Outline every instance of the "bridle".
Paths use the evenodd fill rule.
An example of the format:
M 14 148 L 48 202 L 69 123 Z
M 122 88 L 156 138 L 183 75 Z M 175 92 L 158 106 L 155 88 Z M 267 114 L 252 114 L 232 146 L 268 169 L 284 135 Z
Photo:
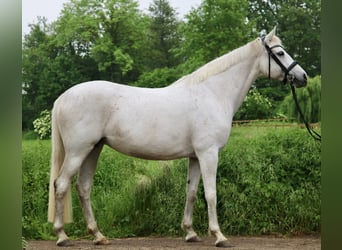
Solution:
M 298 63 L 294 61 L 287 67 L 285 67 L 279 59 L 276 54 L 273 53 L 272 49 L 279 47 L 284 49 L 283 46 L 279 45 L 275 45 L 271 47 L 269 47 L 267 43 L 265 41 L 265 37 L 262 37 L 262 42 L 268 53 L 269 58 L 268 63 L 269 70 L 268 74 L 268 78 L 270 79 L 271 65 L 271 57 L 278 64 L 285 74 L 284 78 L 282 82 L 285 84 L 289 81 L 290 83 L 292 93 L 296 106 L 297 109 L 300 115 L 301 119 L 304 123 L 309 134 L 316 140 L 321 141 L 321 135 L 314 131 L 306 120 L 302 111 L 301 110 L 295 91 L 295 88 L 293 83 L 295 79 L 294 76 L 289 74 L 289 73 Z
M 262 40 L 263 44 L 267 51 L 269 56 L 268 65 L 269 66 L 268 77 L 270 80 L 271 64 L 271 58 L 278 64 L 285 74 L 283 81 L 284 84 L 288 83 L 286 82 L 288 81 L 292 83 L 294 80 L 294 76 L 289 74 L 292 69 L 298 64 L 296 61 L 294 61 L 287 67 L 284 66 L 277 56 L 273 53 L 272 49 L 279 47 L 284 49 L 282 45 L 275 45 L 271 47 L 269 47 L 267 43 L 265 41 L 265 37 L 263 37 Z

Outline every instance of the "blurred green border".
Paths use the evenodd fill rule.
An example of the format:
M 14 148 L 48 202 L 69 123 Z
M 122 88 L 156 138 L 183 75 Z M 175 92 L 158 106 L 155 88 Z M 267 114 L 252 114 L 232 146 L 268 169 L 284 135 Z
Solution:
M 21 249 L 21 0 L 1 0 L 0 11 L 0 89 L 1 119 L 0 140 L 1 172 L 0 176 L 1 242 L 1 249 Z M 342 243 L 342 148 L 341 142 L 342 138 L 341 134 L 342 124 L 342 107 L 341 103 L 342 97 L 342 80 L 340 75 L 342 71 L 342 53 L 341 11 L 340 2 L 324 0 L 322 4 L 322 112 L 322 157 L 323 161 L 322 168 L 322 184 L 323 188 L 322 201 L 322 246 L 322 250 L 341 249 Z
M 0 9 L 0 108 L 1 112 L 0 133 L 0 155 L 1 159 L 0 174 L 0 216 L 1 230 L 0 235 L 1 249 L 21 249 L 21 83 L 21 1 L 17 0 L 1 0 Z
M 322 148 L 322 210 L 322 249 L 342 249 L 342 144 L 341 146 L 342 138 L 342 108 L 341 103 L 342 97 L 342 81 L 341 77 L 342 69 L 342 62 L 341 57 L 342 55 L 341 2 L 333 1 L 322 1 L 322 25 L 321 29 L 322 45 L 322 135 L 323 139 Z

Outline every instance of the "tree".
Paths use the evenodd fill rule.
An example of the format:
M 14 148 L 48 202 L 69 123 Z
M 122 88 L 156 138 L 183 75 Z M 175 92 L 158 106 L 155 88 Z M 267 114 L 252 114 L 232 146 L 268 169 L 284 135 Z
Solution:
M 250 2 L 248 19 L 253 20 L 256 26 L 256 30 L 261 33 L 271 29 L 276 25 L 278 33 L 282 40 L 288 52 L 300 63 L 310 76 L 321 75 L 321 65 L 320 60 L 321 56 L 320 27 L 320 22 L 321 6 L 319 0 L 266 0 L 252 0 Z
M 81 82 L 98 79 L 114 81 L 122 83 L 134 82 L 145 69 L 148 58 L 146 56 L 147 40 L 144 35 L 147 29 L 147 19 L 138 11 L 136 1 L 130 0 L 72 0 L 64 6 L 61 15 L 57 21 L 51 24 L 46 24 L 46 19 L 40 18 L 37 23 L 31 25 L 31 32 L 23 38 L 23 128 L 32 128 L 32 122 L 42 110 L 51 109 L 54 101 L 62 92 L 74 85 Z
M 150 23 L 149 27 L 150 31 L 149 38 L 150 39 L 149 43 L 151 47 L 150 54 L 150 63 L 152 68 L 156 68 L 171 67 L 177 66 L 179 62 L 172 52 L 172 50 L 179 47 L 181 38 L 179 32 L 178 33 L 179 22 L 176 17 L 176 12 L 170 5 L 168 0 L 154 0 L 149 8 L 150 16 Z
M 189 72 L 217 57 L 218 57 L 244 44 L 250 39 L 251 33 L 251 23 L 247 22 L 246 17 L 248 13 L 248 1 L 220 0 L 205 0 L 197 9 L 193 9 L 186 17 L 187 21 L 182 27 L 182 31 L 184 35 L 184 39 L 182 45 L 177 51 L 178 56 L 185 62 L 188 64 L 188 72 Z
M 300 107 L 303 112 L 305 119 L 309 122 L 319 122 L 321 119 L 321 76 L 317 76 L 311 79 L 310 78 L 307 86 L 296 91 Z M 292 94 L 289 94 L 284 100 L 280 107 L 280 112 L 281 112 L 291 118 L 296 118 L 297 122 L 302 122 L 299 114 L 297 110 L 293 99 Z
M 60 20 L 57 21 L 58 33 L 65 37 L 67 41 L 71 41 L 76 51 L 83 56 L 87 56 L 95 62 L 100 79 L 113 81 L 123 83 L 134 81 L 144 68 L 146 58 L 142 55 L 141 48 L 144 48 L 146 41 L 144 39 L 147 27 L 146 19 L 140 13 L 137 7 L 137 2 L 133 0 L 72 0 L 64 7 Z
M 174 82 L 182 76 L 182 74 L 179 69 L 175 68 L 170 68 L 166 67 L 164 68 L 157 68 L 151 71 L 143 73 L 135 83 L 136 86 L 141 87 L 148 87 L 153 88 L 160 87 L 164 87 Z
M 55 60 L 58 54 L 53 45 L 53 36 L 51 32 L 51 26 L 47 25 L 45 18 L 38 18 L 38 22 L 31 25 L 31 32 L 24 37 L 23 45 L 22 60 L 23 97 L 22 101 L 23 111 L 23 128 L 32 128 L 32 122 L 35 117 L 37 117 L 41 110 L 45 109 L 47 107 L 51 108 L 55 96 L 58 92 L 58 85 L 55 85 L 59 73 L 57 64 L 61 61 Z
M 38 18 L 38 22 L 31 25 L 31 32 L 24 37 L 22 58 L 23 80 L 23 128 L 32 128 L 32 122 L 39 114 L 43 109 L 51 109 L 54 101 L 61 93 L 71 86 L 80 82 L 96 78 L 98 75 L 96 70 L 92 70 L 94 63 L 86 54 L 79 51 L 75 45 L 74 40 L 65 40 L 57 33 L 55 25 L 48 25 L 45 18 Z

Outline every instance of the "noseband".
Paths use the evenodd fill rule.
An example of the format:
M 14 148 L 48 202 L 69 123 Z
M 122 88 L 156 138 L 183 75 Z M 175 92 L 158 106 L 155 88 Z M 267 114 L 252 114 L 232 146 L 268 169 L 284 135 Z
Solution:
M 294 78 L 291 74 L 290 76 L 289 73 L 298 63 L 295 61 L 294 61 L 286 68 L 279 59 L 273 52 L 272 49 L 277 48 L 275 47 L 280 47 L 284 49 L 281 45 L 275 45 L 271 47 L 268 46 L 265 41 L 265 37 L 263 37 L 262 40 L 263 44 L 267 51 L 269 56 L 269 70 L 268 77 L 270 80 L 271 64 L 271 57 L 272 57 L 274 61 L 278 64 L 285 74 L 283 81 L 284 84 L 286 84 L 288 80 L 291 82 L 293 82 Z

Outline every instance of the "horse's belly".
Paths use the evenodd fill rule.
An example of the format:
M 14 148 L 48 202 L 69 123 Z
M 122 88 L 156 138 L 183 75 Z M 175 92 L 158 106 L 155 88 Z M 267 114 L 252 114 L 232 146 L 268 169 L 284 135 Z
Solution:
M 138 98 L 128 98 L 126 104 L 121 102 L 124 100 L 118 100 L 118 105 L 120 109 L 116 110 L 107 124 L 105 131 L 105 137 L 108 144 L 113 148 L 125 154 L 141 158 L 148 159 L 165 160 L 186 157 L 193 154 L 193 148 L 191 142 L 191 124 L 186 106 L 182 100 L 176 99 L 172 101 L 164 99 L 160 97 L 151 96 L 142 100 Z
M 185 140 L 185 138 L 175 138 L 168 135 L 167 136 L 147 135 L 142 135 L 144 136 L 132 138 L 116 136 L 109 136 L 105 138 L 105 143 L 114 149 L 118 151 L 127 155 L 150 160 L 168 160 L 186 157 L 194 155 L 194 151 L 189 141 Z
M 171 160 L 192 156 L 196 155 L 193 152 L 189 151 L 183 151 L 179 152 L 173 151 L 174 152 L 167 151 L 161 152 L 150 150 L 143 150 L 139 149 L 137 150 L 133 150 L 125 152 L 118 151 L 127 155 L 143 159 L 150 160 Z

